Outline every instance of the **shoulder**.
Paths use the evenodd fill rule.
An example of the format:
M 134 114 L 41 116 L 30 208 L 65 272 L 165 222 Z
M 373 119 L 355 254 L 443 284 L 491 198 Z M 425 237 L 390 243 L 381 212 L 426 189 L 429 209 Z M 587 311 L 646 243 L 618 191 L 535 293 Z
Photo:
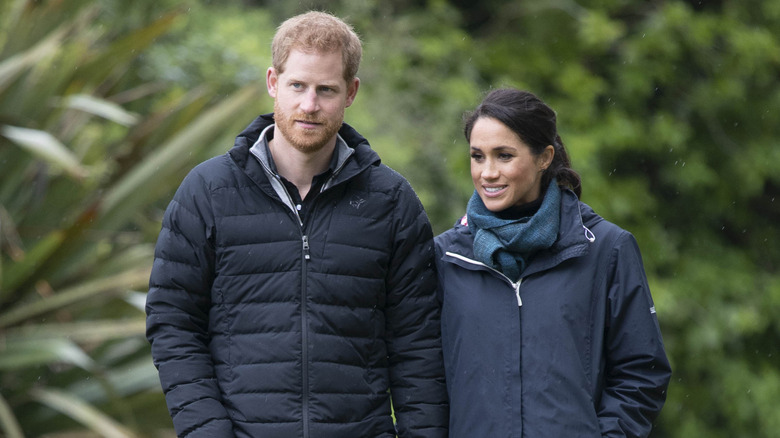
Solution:
M 417 211 L 423 209 L 422 203 L 414 190 L 408 180 L 395 170 L 383 164 L 379 164 L 374 166 L 370 166 L 368 172 L 366 172 L 366 183 L 365 188 L 371 196 L 378 195 L 389 203 L 405 209 L 410 207 Z
M 473 237 L 469 229 L 465 224 L 465 216 L 456 222 L 454 226 L 448 230 L 443 232 L 434 238 L 435 245 L 438 252 L 442 254 L 448 251 L 453 251 L 463 255 L 468 255 L 472 253 Z
M 614 223 L 597 214 L 591 206 L 577 199 L 575 195 L 569 191 L 564 192 L 572 196 L 567 196 L 562 199 L 564 211 L 568 211 L 571 216 L 579 216 L 582 226 L 591 231 L 595 236 L 597 240 L 613 240 L 631 235 L 627 231 Z
M 382 163 L 371 167 L 372 179 L 377 189 L 394 191 L 395 190 L 399 190 L 408 191 L 412 190 L 410 184 L 407 179 L 395 170 L 384 164 Z
M 232 162 L 226 154 L 206 160 L 199 164 L 188 172 L 177 189 L 170 205 L 169 209 L 174 210 L 181 208 L 199 216 L 208 215 L 216 192 L 223 188 L 237 186 L 238 175 L 236 175 Z
M 201 190 L 210 191 L 216 188 L 228 186 L 234 183 L 236 176 L 235 167 L 232 161 L 226 153 L 212 158 L 200 163 L 188 172 L 182 182 L 182 187 L 192 189 L 198 188 Z
M 193 168 L 189 173 L 192 177 L 196 177 L 208 181 L 218 180 L 220 177 L 233 173 L 232 161 L 227 153 L 222 155 L 216 156 L 202 162 Z

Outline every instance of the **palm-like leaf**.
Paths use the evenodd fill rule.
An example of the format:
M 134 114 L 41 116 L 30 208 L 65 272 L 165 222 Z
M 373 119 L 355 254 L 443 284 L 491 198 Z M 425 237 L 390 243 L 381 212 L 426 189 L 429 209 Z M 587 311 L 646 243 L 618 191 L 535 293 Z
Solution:
M 172 12 L 123 36 L 109 38 L 92 24 L 101 13 L 101 3 L 82 0 L 63 2 L 0 2 L 0 10 L 9 12 L 0 28 L 0 383 L 0 435 L 16 438 L 74 429 L 106 436 L 141 436 L 161 423 L 139 421 L 153 392 L 156 410 L 165 416 L 157 378 L 144 337 L 145 321 L 142 305 L 152 259 L 150 236 L 158 230 L 161 207 L 185 171 L 211 153 L 212 143 L 235 131 L 236 120 L 248 120 L 255 114 L 248 105 L 259 98 L 259 88 L 251 86 L 220 99 L 207 86 L 174 95 L 163 94 L 164 84 L 142 81 L 135 71 L 138 55 L 173 24 L 178 14 Z
M 36 400 L 52 408 L 62 412 L 101 436 L 109 438 L 133 438 L 137 436 L 120 424 L 93 406 L 65 392 L 49 389 L 44 389 L 36 388 L 31 391 L 31 396 Z

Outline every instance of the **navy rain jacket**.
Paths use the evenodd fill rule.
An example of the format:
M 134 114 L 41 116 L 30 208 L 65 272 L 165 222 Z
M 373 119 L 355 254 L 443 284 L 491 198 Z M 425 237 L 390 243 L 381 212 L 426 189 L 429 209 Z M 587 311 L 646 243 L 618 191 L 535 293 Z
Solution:
M 306 223 L 301 224 L 277 176 L 268 173 L 262 148 L 252 148 L 262 130 L 274 122 L 270 114 L 257 119 L 240 135 L 230 152 L 200 164 L 186 177 L 166 211 L 156 249 L 147 302 L 147 334 L 176 431 L 181 437 L 309 437 L 313 438 L 394 437 L 396 433 L 391 414 L 391 393 L 399 437 L 447 437 L 447 408 L 441 353 L 439 309 L 435 293 L 432 230 L 421 204 L 406 180 L 383 164 L 364 138 L 345 123 L 339 133 L 349 147 L 339 150 L 339 167 L 314 200 Z
M 666 390 L 671 374 L 637 243 L 630 233 L 602 219 L 568 190 L 562 191 L 561 226 L 555 245 L 535 255 L 517 284 L 473 258 L 473 236 L 462 222 L 436 238 L 437 262 L 442 308 L 442 331 L 447 383 L 450 400 L 450 437 L 541 438 L 646 437 L 665 400 Z

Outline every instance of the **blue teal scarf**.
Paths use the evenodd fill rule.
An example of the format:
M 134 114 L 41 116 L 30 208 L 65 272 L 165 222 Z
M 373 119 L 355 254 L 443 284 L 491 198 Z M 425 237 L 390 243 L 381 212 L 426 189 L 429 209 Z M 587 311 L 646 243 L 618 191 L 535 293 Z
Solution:
M 561 193 L 556 180 L 552 179 L 539 210 L 533 216 L 516 219 L 503 219 L 487 209 L 475 190 L 467 206 L 468 227 L 474 236 L 473 249 L 477 260 L 501 272 L 514 282 L 520 279 L 530 257 L 538 251 L 551 247 L 557 237 L 560 221 L 560 205 Z

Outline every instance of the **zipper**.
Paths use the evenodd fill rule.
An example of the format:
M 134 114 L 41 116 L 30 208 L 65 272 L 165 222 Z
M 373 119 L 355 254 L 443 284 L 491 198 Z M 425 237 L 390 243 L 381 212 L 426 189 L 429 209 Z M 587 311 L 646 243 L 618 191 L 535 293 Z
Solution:
M 304 233 L 302 236 L 302 284 L 301 295 L 302 339 L 302 408 L 303 434 L 304 437 L 309 437 L 309 396 L 308 361 L 308 325 L 307 296 L 306 292 L 307 286 L 307 275 L 306 273 L 307 263 L 310 259 L 310 252 L 308 236 Z
M 310 408 L 309 403 L 310 392 L 309 387 L 308 342 L 307 282 L 307 266 L 311 258 L 309 242 L 309 238 L 297 207 L 292 197 L 278 174 L 271 171 L 263 159 L 258 159 L 266 174 L 273 177 L 272 185 L 279 197 L 283 191 L 286 198 L 281 201 L 290 208 L 298 222 L 301 232 L 302 245 L 301 294 L 301 326 L 302 332 L 301 336 L 302 346 L 302 408 L 303 438 L 309 438 L 310 434 L 309 429 Z M 349 157 L 354 153 L 354 149 L 348 148 L 347 155 L 320 189 L 319 194 L 331 187 L 336 177 L 345 166 Z M 314 211 L 315 205 L 312 203 L 312 214 Z
M 309 250 L 310 250 L 308 238 L 308 236 L 304 234 L 302 237 L 302 241 L 303 245 L 302 249 L 303 249 L 304 260 L 310 260 L 310 254 Z
M 309 238 L 305 231 L 304 225 L 297 207 L 292 197 L 278 174 L 271 172 L 262 160 L 259 160 L 267 173 L 273 176 L 277 183 L 283 190 L 287 198 L 287 202 L 282 201 L 292 210 L 301 230 L 302 248 L 301 289 L 301 310 L 302 372 L 302 418 L 303 434 L 304 438 L 309 438 L 309 424 L 310 410 L 309 405 L 308 332 L 307 287 L 307 262 L 311 259 L 309 242 Z
M 449 251 L 445 253 L 447 255 L 470 264 L 482 267 L 487 269 L 497 274 L 507 282 L 508 282 L 513 289 L 515 293 L 518 305 L 518 307 L 522 307 L 522 302 L 519 289 L 523 279 L 521 278 L 516 282 L 514 282 L 501 272 L 483 263 Z

